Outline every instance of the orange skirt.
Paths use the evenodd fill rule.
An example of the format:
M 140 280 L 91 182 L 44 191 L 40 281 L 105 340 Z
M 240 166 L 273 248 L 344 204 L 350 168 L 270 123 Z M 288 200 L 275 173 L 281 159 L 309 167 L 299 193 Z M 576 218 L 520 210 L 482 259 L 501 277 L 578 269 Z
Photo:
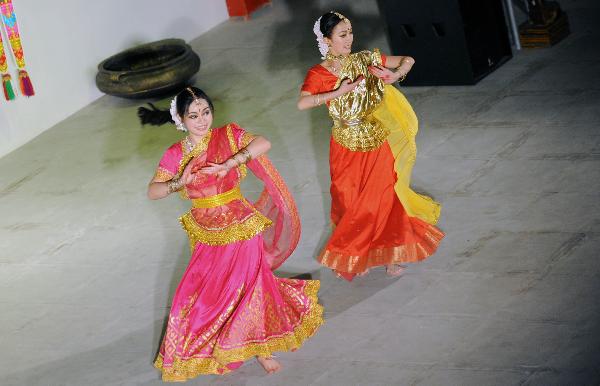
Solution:
M 416 217 L 409 217 L 393 188 L 397 178 L 394 168 L 394 157 L 387 141 L 376 150 L 365 152 L 355 152 L 347 149 L 331 139 L 330 148 L 331 194 L 332 199 L 331 218 L 334 228 L 332 235 L 318 258 L 319 262 L 351 281 L 354 275 L 367 272 L 372 267 L 420 261 L 434 253 L 444 235 L 438 228 Z

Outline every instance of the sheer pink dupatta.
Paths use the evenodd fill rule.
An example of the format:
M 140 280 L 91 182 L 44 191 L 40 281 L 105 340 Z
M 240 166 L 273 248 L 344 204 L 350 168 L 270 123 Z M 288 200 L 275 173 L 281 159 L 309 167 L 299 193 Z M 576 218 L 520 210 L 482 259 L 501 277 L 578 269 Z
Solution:
M 247 165 L 254 175 L 264 183 L 264 189 L 259 198 L 253 205 L 260 212 L 272 221 L 273 225 L 263 231 L 263 236 L 265 252 L 272 270 L 277 269 L 290 256 L 297 246 L 301 232 L 301 225 L 296 204 L 289 190 L 282 177 L 266 155 L 262 155 L 256 159 L 251 160 Z M 230 124 L 237 147 L 245 146 L 248 141 L 248 134 L 236 124 Z M 234 153 L 240 149 L 232 149 Z

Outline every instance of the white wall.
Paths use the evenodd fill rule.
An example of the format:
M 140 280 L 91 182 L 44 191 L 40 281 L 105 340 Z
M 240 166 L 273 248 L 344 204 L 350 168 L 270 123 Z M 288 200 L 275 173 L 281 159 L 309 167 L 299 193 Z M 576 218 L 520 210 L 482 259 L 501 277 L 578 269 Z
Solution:
M 15 149 L 102 95 L 95 85 L 96 65 L 108 56 L 135 45 L 165 38 L 177 37 L 189 41 L 228 18 L 225 0 L 92 0 L 56 0 L 52 1 L 28 0 L 13 0 L 24 51 L 27 70 L 32 80 L 36 95 L 30 99 L 19 95 L 16 100 L 6 102 L 0 90 L 0 157 Z M 15 66 L 10 52 L 7 52 L 10 73 L 13 77 L 13 89 L 18 90 Z M 5 49 L 8 42 L 4 37 Z

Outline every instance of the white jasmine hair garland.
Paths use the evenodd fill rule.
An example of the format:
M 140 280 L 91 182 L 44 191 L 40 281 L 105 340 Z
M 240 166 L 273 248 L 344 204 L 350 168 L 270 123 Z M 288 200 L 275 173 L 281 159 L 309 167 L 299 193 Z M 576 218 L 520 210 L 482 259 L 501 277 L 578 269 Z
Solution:
M 325 59 L 329 49 L 328 45 L 326 44 L 324 40 L 324 36 L 320 29 L 320 25 L 321 17 L 319 17 L 315 23 L 314 26 L 313 31 L 314 33 L 317 37 L 318 48 L 321 54 L 321 59 Z
M 176 95 L 172 100 L 170 106 L 170 111 L 171 117 L 176 126 L 177 129 L 185 132 L 187 130 L 184 125 L 179 116 L 177 113 L 177 109 L 176 104 L 177 104 L 176 97 L 177 99 Z

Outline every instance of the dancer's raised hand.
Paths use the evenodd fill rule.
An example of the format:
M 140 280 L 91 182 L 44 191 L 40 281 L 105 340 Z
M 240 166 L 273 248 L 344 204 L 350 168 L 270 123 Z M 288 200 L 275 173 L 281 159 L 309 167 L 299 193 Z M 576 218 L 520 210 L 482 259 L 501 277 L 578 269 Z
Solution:
M 197 164 L 193 161 L 195 160 L 193 158 L 186 166 L 181 176 L 181 179 L 183 183 L 183 185 L 186 185 L 192 183 L 194 178 L 194 174 L 196 171 Z
M 355 89 L 364 78 L 364 77 L 365 76 L 361 75 L 353 82 L 349 79 L 344 79 L 341 83 L 339 87 L 339 90 L 343 92 L 344 94 L 349 92 Z
M 398 72 L 395 72 L 385 67 L 381 66 L 369 66 L 369 71 L 374 75 L 384 81 L 385 84 L 392 84 L 400 79 L 403 75 Z

